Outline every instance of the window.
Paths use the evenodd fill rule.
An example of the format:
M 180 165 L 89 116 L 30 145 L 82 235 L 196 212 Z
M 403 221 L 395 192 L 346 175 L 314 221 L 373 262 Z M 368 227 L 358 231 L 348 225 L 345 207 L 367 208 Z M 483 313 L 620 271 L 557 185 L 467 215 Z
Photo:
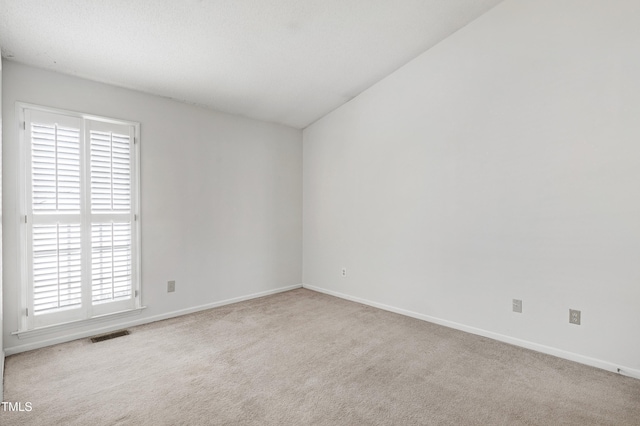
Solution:
M 132 310 L 140 307 L 138 229 L 138 142 L 139 124 L 32 106 L 20 105 L 22 120 L 22 176 L 21 181 L 23 232 L 24 316 L 21 330 L 30 330 Z

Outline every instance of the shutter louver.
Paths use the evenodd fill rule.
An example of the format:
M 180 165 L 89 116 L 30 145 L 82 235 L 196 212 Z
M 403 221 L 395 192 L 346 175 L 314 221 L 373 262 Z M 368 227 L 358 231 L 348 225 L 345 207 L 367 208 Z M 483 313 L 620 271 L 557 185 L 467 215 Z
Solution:
M 33 213 L 79 213 L 80 209 L 80 133 L 79 129 L 64 128 L 57 125 L 46 125 L 33 123 L 31 127 L 32 149 L 32 199 Z
M 132 293 L 131 272 L 131 223 L 104 223 L 92 224 L 92 302 L 95 304 L 131 298 Z
M 34 314 L 38 315 L 53 310 L 65 309 L 79 307 L 81 303 L 81 243 L 80 224 L 47 224 L 45 225 L 34 225 L 32 233 L 33 267 L 33 298 Z

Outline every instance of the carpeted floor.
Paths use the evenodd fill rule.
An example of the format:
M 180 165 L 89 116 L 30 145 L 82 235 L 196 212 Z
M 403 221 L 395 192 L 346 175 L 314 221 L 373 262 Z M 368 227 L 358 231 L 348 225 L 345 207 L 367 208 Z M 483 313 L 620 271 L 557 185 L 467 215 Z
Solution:
M 130 335 L 94 344 L 86 339 L 7 357 L 5 375 L 5 401 L 32 402 L 32 412 L 0 412 L 1 425 L 284 425 L 431 425 L 558 425 L 640 425 L 640 381 L 535 352 L 307 290 L 301 289 L 129 329 Z

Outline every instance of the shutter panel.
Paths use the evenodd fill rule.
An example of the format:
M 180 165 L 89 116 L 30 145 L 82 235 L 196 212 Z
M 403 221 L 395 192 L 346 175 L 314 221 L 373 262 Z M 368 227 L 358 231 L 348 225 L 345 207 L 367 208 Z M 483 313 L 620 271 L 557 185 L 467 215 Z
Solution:
M 132 269 L 131 224 L 127 223 L 96 223 L 92 224 L 92 263 L 91 267 L 92 285 L 92 300 L 93 304 L 129 299 L 132 294 L 132 284 L 131 277 Z
M 32 210 L 34 214 L 43 213 L 80 213 L 80 129 L 60 127 L 56 124 L 42 124 L 32 123 L 31 127 L 32 165 Z
M 126 213 L 130 212 L 131 206 L 131 159 L 130 140 L 129 136 L 114 134 L 112 136 L 112 151 L 113 177 L 112 181 L 113 189 L 113 210 L 117 212 Z
M 80 224 L 46 224 L 33 226 L 32 235 L 33 271 L 33 298 L 34 314 L 38 315 L 49 311 L 79 307 L 81 303 L 81 237 Z
M 123 135 L 111 132 L 91 131 L 90 136 L 91 162 L 91 213 L 129 213 L 131 206 L 131 160 L 130 139 L 128 135 Z
M 91 214 L 115 216 L 131 213 L 131 141 L 130 136 L 111 131 L 104 124 L 101 130 L 90 130 L 90 174 Z M 130 299 L 132 295 L 132 224 L 121 219 L 107 222 L 92 222 L 91 227 L 92 260 L 91 267 L 92 302 L 94 305 L 113 301 Z

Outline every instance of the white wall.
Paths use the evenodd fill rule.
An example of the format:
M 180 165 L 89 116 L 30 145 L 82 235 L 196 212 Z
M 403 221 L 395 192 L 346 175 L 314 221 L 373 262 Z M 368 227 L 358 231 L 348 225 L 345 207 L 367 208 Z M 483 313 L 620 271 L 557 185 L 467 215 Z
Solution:
M 375 304 L 608 369 L 640 374 L 640 135 L 640 3 L 636 0 L 508 0 L 337 110 L 303 130 L 303 280 L 305 285 Z M 582 310 L 582 326 L 568 324 L 569 308 Z M 523 299 L 524 313 L 511 313 L 512 298 Z M 339 276 L 342 266 L 349 268 L 346 279 Z
M 117 324 L 146 321 L 204 305 L 301 284 L 302 205 L 301 176 L 302 151 L 300 130 L 219 113 L 157 97 L 4 61 L 3 90 L 4 146 L 3 170 L 5 319 L 3 330 L 6 350 L 10 353 L 38 346 L 61 335 L 44 336 L 21 340 L 10 334 L 18 328 L 20 292 L 17 251 L 18 222 L 16 202 L 17 148 L 17 124 L 15 116 L 15 102 L 19 101 L 141 122 L 141 180 L 142 288 L 143 304 L 148 307 L 140 316 L 121 321 Z M 73 329 L 74 336 L 91 334 L 94 327 Z M 167 293 L 167 280 L 176 280 L 176 293 Z M 115 328 L 116 323 L 107 323 L 108 327 Z
M 2 144 L 3 140 L 2 133 L 2 101 L 1 103 L 2 95 L 2 62 L 0 59 L 0 332 L 3 328 L 3 288 L 2 265 L 2 254 L 3 250 L 2 237 L 2 196 L 1 198 L 2 190 Z M 4 401 L 3 396 L 3 385 L 4 363 L 5 356 L 3 336 L 1 332 L 0 333 L 0 401 Z

